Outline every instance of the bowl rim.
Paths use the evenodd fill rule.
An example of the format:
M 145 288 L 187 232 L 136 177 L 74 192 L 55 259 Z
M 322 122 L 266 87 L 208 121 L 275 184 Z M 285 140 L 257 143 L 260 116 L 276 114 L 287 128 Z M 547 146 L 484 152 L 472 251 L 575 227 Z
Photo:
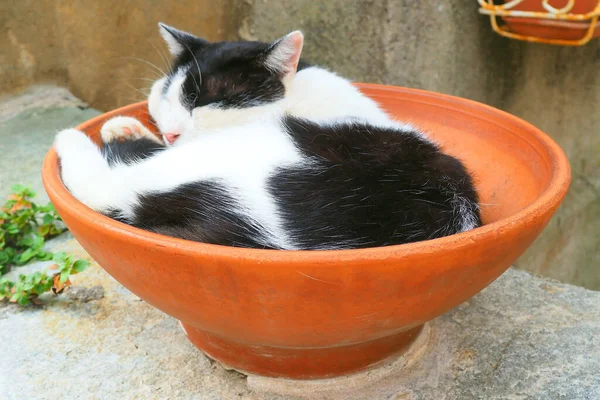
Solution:
M 558 205 L 566 193 L 570 183 L 570 165 L 562 149 L 547 135 L 531 124 L 511 114 L 479 102 L 454 96 L 423 90 L 388 85 L 356 83 L 358 89 L 375 90 L 385 94 L 406 93 L 443 102 L 447 105 L 453 103 L 468 109 L 478 109 L 524 127 L 529 135 L 512 132 L 528 142 L 527 138 L 533 138 L 543 145 L 551 161 L 552 175 L 546 190 L 533 202 L 511 216 L 495 221 L 472 230 L 440 238 L 412 243 L 370 248 L 335 250 L 290 250 L 252 249 L 202 243 L 167 236 L 151 232 L 116 221 L 89 208 L 72 196 L 63 184 L 58 173 L 58 158 L 53 146 L 50 148 L 43 162 L 42 173 L 43 184 L 51 201 L 65 204 L 71 212 L 88 221 L 84 223 L 109 234 L 121 236 L 131 243 L 171 248 L 180 254 L 199 255 L 221 258 L 231 258 L 292 264 L 309 262 L 314 263 L 338 262 L 361 259 L 380 260 L 433 253 L 443 250 L 447 251 L 458 250 L 469 244 L 493 238 L 498 232 L 519 231 L 538 215 L 544 215 Z M 80 124 L 75 128 L 82 130 L 107 118 L 136 110 L 147 102 L 142 101 L 104 113 Z

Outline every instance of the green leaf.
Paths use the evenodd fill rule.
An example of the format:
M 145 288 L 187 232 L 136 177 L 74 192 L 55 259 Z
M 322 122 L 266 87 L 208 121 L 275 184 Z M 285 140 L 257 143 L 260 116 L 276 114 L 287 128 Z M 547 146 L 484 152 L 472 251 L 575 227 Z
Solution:
M 76 274 L 81 272 L 88 268 L 90 264 L 87 260 L 82 259 L 78 259 L 80 260 L 75 261 L 71 270 L 71 274 Z
M 13 259 L 16 253 L 15 249 L 11 247 L 7 247 L 2 251 L 11 259 Z
M 31 303 L 27 295 L 23 293 L 18 298 L 17 303 L 22 306 L 25 306 Z
M 29 248 L 22 253 L 21 254 L 18 263 L 20 265 L 26 264 L 28 262 L 33 258 L 36 256 L 37 252 L 34 248 Z
M 52 225 L 41 225 L 38 230 L 39 234 L 43 236 L 44 237 L 48 236 L 51 230 Z
M 20 184 L 16 184 L 12 186 L 11 187 L 11 192 L 18 194 L 26 190 L 28 188 L 25 186 Z
M 65 270 L 61 272 L 59 282 L 62 283 L 66 282 L 68 280 L 69 276 L 70 275 L 68 270 Z
M 42 220 L 44 225 L 48 225 L 53 223 L 54 222 L 54 218 L 53 216 L 49 214 L 45 214 Z
M 58 252 L 54 253 L 52 260 L 57 263 L 64 263 L 67 258 L 67 254 L 64 252 Z
M 42 236 L 36 235 L 35 235 L 32 242 L 31 247 L 35 249 L 40 249 L 44 244 L 44 239 Z
M 20 242 L 19 240 L 18 246 L 20 246 L 31 247 L 31 246 L 33 242 L 33 238 L 29 237 L 25 238 L 23 238 Z
M 8 264 L 8 263 L 11 258 L 11 256 L 5 251 L 0 251 L 0 264 Z
M 46 286 L 43 284 L 38 284 L 34 286 L 34 293 L 35 293 L 39 295 L 44 293 L 50 288 L 46 289 Z
M 44 261 L 51 260 L 53 257 L 53 253 L 40 250 L 37 253 L 36 258 L 39 260 Z
M 39 206 L 38 209 L 41 212 L 47 213 L 53 215 L 55 218 L 56 216 L 56 210 L 53 204 L 52 203 L 48 203 L 44 206 Z

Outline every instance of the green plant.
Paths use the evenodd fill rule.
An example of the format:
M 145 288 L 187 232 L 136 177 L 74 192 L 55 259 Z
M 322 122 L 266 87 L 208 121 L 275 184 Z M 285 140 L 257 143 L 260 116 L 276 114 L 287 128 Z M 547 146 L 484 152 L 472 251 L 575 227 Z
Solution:
M 45 240 L 58 235 L 67 229 L 62 225 L 60 217 L 51 203 L 40 207 L 30 200 L 37 194 L 29 188 L 21 185 L 16 185 L 11 188 L 13 193 L 0 210 L 0 301 L 5 300 L 23 305 L 28 305 L 40 295 L 51 290 L 56 294 L 61 293 L 65 286 L 70 284 L 69 277 L 86 269 L 90 263 L 85 260 L 77 260 L 63 252 L 52 253 L 43 249 Z M 20 274 L 17 281 L 11 281 L 2 275 L 6 274 L 11 268 L 24 265 L 34 260 L 53 260 L 55 264 L 49 268 L 57 272 L 50 274 L 38 271 L 28 275 Z

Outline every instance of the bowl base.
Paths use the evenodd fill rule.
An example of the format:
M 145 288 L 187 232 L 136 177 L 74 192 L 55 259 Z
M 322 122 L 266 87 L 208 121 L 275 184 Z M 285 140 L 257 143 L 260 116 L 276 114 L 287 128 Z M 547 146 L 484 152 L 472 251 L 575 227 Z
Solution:
M 322 379 L 345 375 L 372 368 L 388 361 L 390 357 L 403 355 L 419 336 L 423 329 L 423 325 L 418 326 L 396 334 L 371 341 L 345 346 L 341 346 L 317 348 L 290 348 L 248 345 L 228 340 L 186 324 L 181 323 L 182 328 L 191 342 L 209 357 L 221 363 L 226 368 L 233 369 L 244 374 L 295 379 Z

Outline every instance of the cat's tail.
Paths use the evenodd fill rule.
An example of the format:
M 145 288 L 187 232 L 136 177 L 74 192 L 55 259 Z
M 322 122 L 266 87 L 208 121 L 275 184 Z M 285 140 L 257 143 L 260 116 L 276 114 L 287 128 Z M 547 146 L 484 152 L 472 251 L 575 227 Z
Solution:
M 474 192 L 467 196 L 462 193 L 456 193 L 451 203 L 457 217 L 458 227 L 458 232 L 463 232 L 471 230 L 482 225 L 482 221 L 481 223 L 480 208 L 477 200 L 477 196 Z

